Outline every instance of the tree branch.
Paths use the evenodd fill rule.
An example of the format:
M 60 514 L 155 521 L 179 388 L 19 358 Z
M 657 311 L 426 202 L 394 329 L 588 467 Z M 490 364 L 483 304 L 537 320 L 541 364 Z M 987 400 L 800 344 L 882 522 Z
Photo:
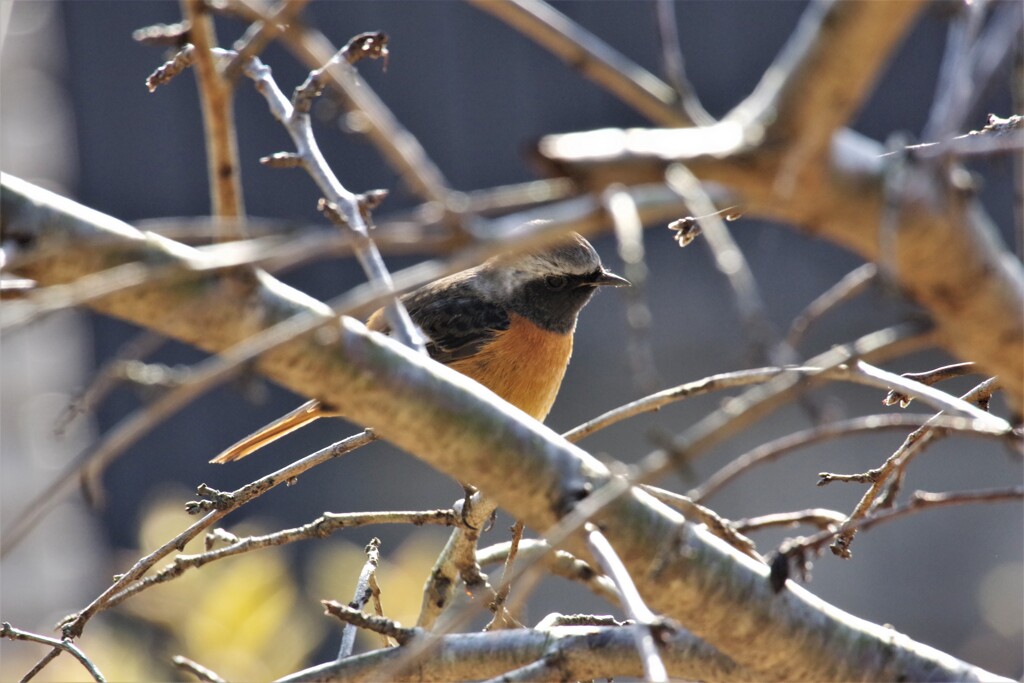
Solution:
M 826 238 L 876 263 L 884 259 L 893 266 L 894 284 L 929 312 L 936 324 L 942 345 L 959 358 L 976 361 L 989 373 L 1004 377 L 1009 401 L 1016 411 L 1024 410 L 1024 353 L 1024 270 L 991 238 L 994 230 L 978 203 L 946 174 L 911 166 L 895 204 L 890 241 L 883 238 L 876 227 L 885 224 L 887 168 L 880 145 L 841 127 L 856 110 L 900 35 L 907 29 L 921 4 L 900 2 L 898 14 L 889 16 L 889 5 L 843 0 L 815 5 L 754 94 L 719 124 L 699 129 L 669 130 L 604 130 L 548 136 L 540 141 L 538 151 L 554 171 L 598 190 L 612 182 L 636 184 L 662 181 L 667 166 L 681 161 L 702 180 L 719 182 L 733 192 L 744 214 L 785 222 L 812 236 Z M 865 55 L 865 60 L 850 68 L 849 54 Z M 815 25 L 823 31 L 818 37 L 809 33 Z

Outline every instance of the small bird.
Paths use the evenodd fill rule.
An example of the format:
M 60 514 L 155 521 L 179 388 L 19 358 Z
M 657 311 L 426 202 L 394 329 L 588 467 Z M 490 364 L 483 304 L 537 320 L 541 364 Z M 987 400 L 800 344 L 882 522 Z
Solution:
M 433 358 L 476 381 L 541 422 L 552 407 L 570 359 L 578 314 L 600 286 L 629 286 L 629 281 L 606 270 L 592 244 L 576 233 L 549 248 L 512 256 L 499 256 L 473 268 L 442 278 L 400 297 L 413 322 L 427 338 L 427 352 Z M 338 415 L 314 399 L 230 447 L 210 462 L 223 463 L 241 459 L 269 443 L 321 417 Z M 386 334 L 391 331 L 380 309 L 368 318 L 367 329 Z

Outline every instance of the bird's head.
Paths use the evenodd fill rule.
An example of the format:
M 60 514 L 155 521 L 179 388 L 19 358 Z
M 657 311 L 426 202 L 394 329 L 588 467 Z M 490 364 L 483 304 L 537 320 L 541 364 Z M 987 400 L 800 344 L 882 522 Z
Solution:
M 492 298 L 506 306 L 509 310 L 530 320 L 542 328 L 553 332 L 566 333 L 574 328 L 579 313 L 600 286 L 629 286 L 627 280 L 606 270 L 593 246 L 579 234 L 572 233 L 563 240 L 543 249 L 511 256 L 496 257 L 487 263 L 482 270 Z

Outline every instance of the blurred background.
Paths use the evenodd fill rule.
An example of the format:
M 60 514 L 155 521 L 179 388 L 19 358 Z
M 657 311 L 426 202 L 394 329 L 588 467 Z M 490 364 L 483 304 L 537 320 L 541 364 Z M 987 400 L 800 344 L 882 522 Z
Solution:
M 132 41 L 134 29 L 182 18 L 177 2 L 4 2 L 0 113 L 2 169 L 129 222 L 209 213 L 202 124 L 193 76 L 188 73 L 150 95 L 143 82 L 166 54 Z M 358 32 L 380 29 L 390 35 L 390 62 L 360 64 L 363 77 L 421 143 L 455 189 L 467 191 L 535 179 L 526 150 L 545 133 L 649 125 L 641 116 L 493 17 L 461 2 L 311 2 L 303 16 L 339 46 Z M 373 527 L 342 532 L 330 539 L 221 561 L 170 585 L 155 588 L 91 623 L 81 643 L 112 680 L 170 678 L 169 655 L 183 653 L 233 679 L 267 679 L 334 656 L 341 629 L 320 614 L 319 598 L 349 599 L 368 539 L 383 539 L 381 579 L 385 612 L 409 625 L 415 620 L 422 583 L 447 534 L 442 530 Z M 46 634 L 59 618 L 84 606 L 140 555 L 175 535 L 192 521 L 182 510 L 198 483 L 231 490 L 357 430 L 340 420 L 320 421 L 235 466 L 206 464 L 220 450 L 304 400 L 255 377 L 210 392 L 138 443 L 106 472 L 99 506 L 72 495 L 0 564 L 0 609 L 5 622 Z M 1019 503 L 936 510 L 858 535 L 851 561 L 819 557 L 808 589 L 835 605 L 1000 674 L 1022 676 L 1024 526 Z M 754 364 L 727 285 L 701 242 L 680 251 L 663 225 L 652 225 L 645 234 L 655 387 L 641 386 L 626 350 L 631 337 L 622 291 L 602 292 L 581 316 L 574 357 L 548 424 L 560 432 L 648 392 Z M 139 334 L 129 325 L 85 312 L 68 312 L 2 337 L 0 410 L 3 524 L 8 522 L 91 443 L 153 396 L 120 386 L 94 411 L 55 436 L 58 419 L 95 371 Z M 226 528 L 237 534 L 281 529 L 310 521 L 323 512 L 445 508 L 461 495 L 459 485 L 392 447 L 378 443 L 306 474 L 294 486 L 274 490 L 228 518 Z M 792 31 L 805 6 L 804 2 L 678 2 L 678 29 L 689 77 L 708 112 L 719 117 L 749 94 Z M 879 465 L 905 436 L 890 432 L 828 442 L 748 474 L 708 502 L 728 519 L 820 506 L 848 512 L 863 493 L 859 485 L 815 487 L 818 471 L 857 472 Z M 730 225 L 755 274 L 772 320 L 782 332 L 806 304 L 861 262 L 855 256 L 781 226 L 744 218 Z M 929 6 L 851 127 L 877 140 L 920 132 L 932 103 L 952 5 Z M 321 224 L 314 184 L 300 171 L 263 168 L 257 158 L 291 148 L 286 134 L 248 83 L 241 82 L 235 106 L 245 203 L 249 216 Z M 994 487 L 1022 481 L 1021 463 L 992 443 L 952 436 L 931 449 L 912 466 L 904 489 L 940 491 Z M 369 143 L 326 97 L 316 107 L 319 143 L 341 181 L 352 190 L 391 189 L 378 217 L 419 203 Z M 653 2 L 552 3 L 562 12 L 650 71 L 663 75 Z M 603 431 L 580 444 L 595 455 L 633 462 L 719 405 L 721 394 L 682 403 Z M 892 292 L 872 291 L 815 327 L 801 349 L 807 356 L 917 314 Z M 793 406 L 695 462 L 691 475 L 663 483 L 683 491 L 758 443 L 810 426 L 806 412 Z M 1005 157 L 975 162 L 984 201 L 1007 243 L 1015 243 L 1012 163 Z M 325 259 L 282 275 L 283 281 L 326 300 L 364 280 L 353 260 Z M 532 624 L 549 612 L 615 612 L 577 586 L 552 578 L 541 585 L 527 609 Z M 879 391 L 837 386 L 813 395 L 834 416 L 884 412 Z M 287 93 L 309 73 L 282 48 L 273 45 L 261 56 Z M 45 652 L 39 646 L 3 641 L 0 679 L 21 675 Z M 1009 69 L 967 122 L 978 129 L 989 112 L 1011 115 Z M 169 341 L 149 359 L 172 366 L 196 363 L 203 354 Z M 886 365 L 898 372 L 927 370 L 952 360 L 931 350 Z M 242 35 L 246 25 L 219 16 L 217 34 L 225 47 Z M 608 266 L 621 271 L 614 238 L 608 234 L 593 240 Z M 85 675 L 70 659 L 47 670 L 57 680 Z M 768 553 L 791 531 L 756 534 L 759 550 Z M 509 520 L 502 516 L 482 544 L 507 541 Z M 394 270 L 412 264 L 425 254 L 388 257 Z M 959 394 L 973 384 L 969 378 L 942 387 Z

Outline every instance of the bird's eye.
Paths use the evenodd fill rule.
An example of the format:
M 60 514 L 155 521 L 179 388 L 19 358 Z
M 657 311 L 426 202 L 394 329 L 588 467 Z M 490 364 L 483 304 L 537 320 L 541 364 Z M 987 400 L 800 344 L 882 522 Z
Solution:
M 545 282 L 548 288 L 554 290 L 559 290 L 565 287 L 567 280 L 564 276 L 554 275 L 550 275 L 545 277 Z

